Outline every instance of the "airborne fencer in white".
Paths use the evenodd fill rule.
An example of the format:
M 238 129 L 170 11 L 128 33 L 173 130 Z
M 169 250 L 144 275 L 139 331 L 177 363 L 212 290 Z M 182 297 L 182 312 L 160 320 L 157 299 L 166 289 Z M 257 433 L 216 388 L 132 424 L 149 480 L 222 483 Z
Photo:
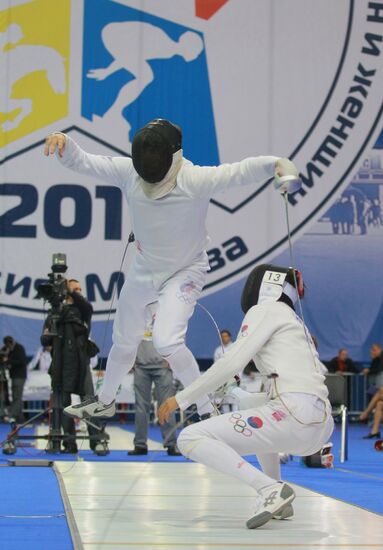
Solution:
M 132 142 L 132 158 L 95 155 L 84 152 L 73 139 L 61 133 L 50 134 L 46 139 L 45 155 L 57 153 L 61 162 L 74 171 L 92 176 L 120 187 L 128 203 L 131 222 L 136 239 L 137 250 L 120 295 L 113 330 L 113 345 L 109 354 L 103 386 L 97 399 L 66 409 L 67 414 L 78 416 L 112 417 L 115 412 L 115 395 L 124 376 L 133 366 L 137 349 L 145 329 L 145 310 L 148 303 L 159 302 L 153 330 L 153 343 L 158 352 L 167 360 L 176 377 L 187 386 L 199 377 L 199 368 L 192 354 L 185 344 L 187 325 L 202 290 L 209 267 L 206 249 L 209 241 L 205 225 L 210 198 L 216 193 L 244 185 L 258 185 L 275 176 L 297 176 L 297 170 L 291 161 L 273 156 L 248 158 L 240 162 L 212 167 L 194 165 L 182 156 L 182 130 L 164 119 L 156 119 L 137 132 Z M 209 415 L 214 409 L 208 397 L 202 393 L 196 400 L 198 411 L 201 416 Z
M 161 405 L 158 415 L 162 424 L 176 408 L 186 409 L 202 395 L 213 392 L 230 379 L 253 359 L 259 371 L 269 379 L 268 394 L 263 403 L 252 402 L 252 395 L 248 394 L 248 403 L 240 407 L 238 411 L 218 416 L 190 426 L 183 430 L 178 439 L 178 447 L 185 456 L 238 479 L 255 489 L 257 497 L 255 514 L 247 523 L 248 528 L 258 528 L 274 517 L 285 519 L 293 515 L 291 503 L 295 497 L 293 489 L 280 481 L 280 472 L 278 464 L 278 452 L 307 456 L 319 451 L 328 441 L 333 429 L 333 422 L 327 389 L 324 383 L 324 371 L 311 337 L 294 310 L 298 291 L 303 297 L 304 287 L 300 274 L 291 269 L 266 264 L 256 267 L 250 274 L 245 285 L 241 303 L 245 316 L 236 342 L 215 364 L 196 381 Z M 241 457 L 256 454 L 262 468 L 262 472 Z M 254 399 L 258 400 L 263 394 L 256 394 Z

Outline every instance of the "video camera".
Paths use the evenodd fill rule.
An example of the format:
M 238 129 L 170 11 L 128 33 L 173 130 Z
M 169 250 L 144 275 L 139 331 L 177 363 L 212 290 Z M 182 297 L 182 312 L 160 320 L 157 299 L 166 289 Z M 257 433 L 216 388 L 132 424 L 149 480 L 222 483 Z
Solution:
M 37 289 L 38 291 L 38 298 L 41 298 L 49 302 L 52 308 L 59 308 L 60 304 L 64 301 L 67 295 L 67 288 L 66 281 L 62 274 L 66 272 L 68 268 L 66 264 L 66 254 L 60 253 L 55 253 L 52 257 L 52 267 L 51 265 L 52 272 L 48 274 L 48 281 L 39 285 Z
M 52 345 L 51 336 L 58 336 L 57 324 L 60 319 L 63 303 L 68 293 L 67 284 L 66 279 L 62 276 L 68 269 L 66 262 L 66 254 L 60 253 L 55 253 L 52 257 L 52 272 L 48 274 L 48 281 L 41 284 L 36 288 L 38 292 L 37 297 L 46 300 L 51 305 L 49 327 L 49 331 L 41 336 L 41 343 L 43 346 Z

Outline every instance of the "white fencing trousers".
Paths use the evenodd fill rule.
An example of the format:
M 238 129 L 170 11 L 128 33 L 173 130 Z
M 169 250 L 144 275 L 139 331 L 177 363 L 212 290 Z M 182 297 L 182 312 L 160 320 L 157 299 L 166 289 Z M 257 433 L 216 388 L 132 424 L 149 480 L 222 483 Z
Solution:
M 134 365 L 138 346 L 144 335 L 148 304 L 158 302 L 156 316 L 153 328 L 153 343 L 158 353 L 165 357 L 177 378 L 186 386 L 196 379 L 200 374 L 197 362 L 184 343 L 188 322 L 191 317 L 205 281 L 206 273 L 199 263 L 178 272 L 162 284 L 158 290 L 154 286 L 151 273 L 147 270 L 140 257 L 136 257 L 121 291 L 113 327 L 113 345 L 108 357 L 105 375 L 99 398 L 103 402 L 108 404 L 114 399 L 124 376 Z M 214 410 L 207 397 L 202 397 L 197 403 L 198 413 L 203 414 Z
M 294 416 L 307 424 L 303 425 L 292 417 L 279 398 L 268 401 L 265 405 L 222 415 L 190 426 L 183 430 L 178 439 L 178 446 L 183 455 L 226 474 L 233 476 L 259 491 L 263 487 L 275 483 L 275 479 L 262 472 L 243 459 L 243 456 L 255 454 L 266 459 L 268 454 L 283 452 L 300 456 L 310 455 L 317 451 L 328 441 L 333 429 L 333 423 L 330 404 L 320 400 L 317 396 L 299 393 L 282 394 L 282 399 Z M 326 409 L 326 421 L 321 423 Z M 311 422 L 321 422 L 320 424 L 306 425 Z
M 239 410 L 258 408 L 266 404 L 268 400 L 267 393 L 265 392 L 253 392 L 255 393 L 248 392 L 239 387 L 234 387 L 229 394 L 230 397 L 235 399 L 237 406 Z M 278 481 L 281 480 L 281 471 L 279 454 L 277 452 L 273 453 L 262 453 L 258 452 L 256 456 L 263 472 L 264 473 L 271 478 Z

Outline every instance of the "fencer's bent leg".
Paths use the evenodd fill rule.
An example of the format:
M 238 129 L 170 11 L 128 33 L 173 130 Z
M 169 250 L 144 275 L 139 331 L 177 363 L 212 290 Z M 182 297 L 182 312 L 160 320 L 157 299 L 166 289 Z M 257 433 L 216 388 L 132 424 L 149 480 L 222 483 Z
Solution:
M 228 413 L 188 427 L 182 431 L 178 439 L 179 449 L 185 456 L 239 479 L 258 490 L 275 482 L 275 478 L 259 471 L 240 457 L 252 454 L 263 455 L 271 453 L 285 452 L 303 456 L 314 453 L 328 440 L 333 428 L 333 422 L 329 405 L 322 402 L 315 395 L 299 394 L 284 394 L 283 398 L 289 409 L 289 411 L 279 399 L 274 399 L 260 407 Z M 300 424 L 289 414 L 292 409 L 299 419 L 303 420 L 308 424 Z M 328 415 L 324 417 L 324 407 L 328 407 Z
M 196 266 L 179 272 L 165 282 L 160 290 L 156 318 L 153 330 L 153 343 L 156 349 L 168 362 L 176 378 L 180 380 L 183 385 L 187 386 L 200 376 L 199 367 L 191 352 L 184 343 L 188 322 L 193 313 L 196 302 L 199 297 L 205 281 L 206 273 Z M 199 414 L 211 413 L 214 409 L 208 397 L 204 396 L 196 403 Z
M 268 398 L 266 392 L 256 393 L 251 393 L 239 388 L 233 388 L 230 395 L 235 397 L 237 401 L 239 410 L 243 410 L 249 408 L 257 408 L 267 403 Z M 279 457 L 278 453 L 266 453 L 258 452 L 256 455 L 263 472 L 268 476 L 276 480 L 281 480 L 281 470 Z
M 183 455 L 195 461 L 206 465 L 221 472 L 235 477 L 258 491 L 276 482 L 274 479 L 266 475 L 246 461 L 240 455 L 255 454 L 254 441 L 250 441 L 251 437 L 235 430 L 235 426 L 230 421 L 234 413 L 228 413 L 190 426 L 184 429 L 178 438 L 178 447 Z M 242 429 L 241 423 L 238 429 Z
M 154 288 L 150 274 L 146 272 L 135 263 L 128 273 L 127 277 L 120 294 L 113 329 L 113 345 L 109 354 L 103 384 L 98 397 L 103 403 L 108 404 L 113 401 L 124 376 L 132 367 L 134 363 L 138 346 L 144 334 L 146 307 L 149 303 L 156 302 L 158 295 Z

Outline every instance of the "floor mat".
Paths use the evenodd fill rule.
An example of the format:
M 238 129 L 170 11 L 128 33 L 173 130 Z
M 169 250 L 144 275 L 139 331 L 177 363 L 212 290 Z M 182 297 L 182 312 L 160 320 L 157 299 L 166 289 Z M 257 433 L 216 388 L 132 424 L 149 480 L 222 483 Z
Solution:
M 53 550 L 69 550 L 73 548 L 72 540 L 61 495 L 57 478 L 52 467 L 15 467 L 3 465 L 0 468 L 0 484 L 2 492 L 0 504 L 1 547 L 8 550 Z

